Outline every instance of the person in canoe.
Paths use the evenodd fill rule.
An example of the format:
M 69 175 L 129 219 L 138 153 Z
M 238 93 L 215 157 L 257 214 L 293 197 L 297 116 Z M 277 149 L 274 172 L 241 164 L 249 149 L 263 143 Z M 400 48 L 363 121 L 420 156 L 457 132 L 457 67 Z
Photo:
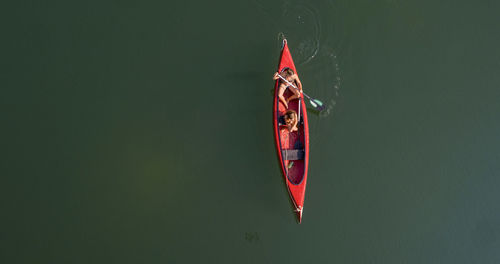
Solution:
M 297 74 L 295 74 L 293 70 L 289 68 L 285 68 L 282 72 L 281 75 L 277 72 L 273 75 L 273 80 L 277 80 L 280 79 L 278 95 L 280 101 L 284 104 L 287 109 L 288 107 L 288 103 L 292 100 L 300 98 L 300 94 L 302 91 L 302 85 L 299 78 Z M 293 94 L 289 98 L 285 99 L 283 95 L 288 87 Z M 286 82 L 282 80 L 281 80 L 279 76 L 280 75 L 288 81 L 289 82 L 295 85 L 299 90 L 298 90 L 293 87 L 292 87 Z
M 298 130 L 297 126 L 298 120 L 296 111 L 292 110 L 287 110 L 289 111 L 286 111 L 283 117 L 285 124 L 290 132 L 293 132 Z

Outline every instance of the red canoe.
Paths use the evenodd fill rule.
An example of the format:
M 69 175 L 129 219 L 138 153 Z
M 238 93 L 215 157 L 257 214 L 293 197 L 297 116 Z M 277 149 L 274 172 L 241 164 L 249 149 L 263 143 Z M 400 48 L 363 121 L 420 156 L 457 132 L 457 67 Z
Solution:
M 289 109 L 294 109 L 298 114 L 300 104 L 300 114 L 302 121 L 298 126 L 298 131 L 291 132 L 279 121 L 287 110 L 283 104 L 278 98 L 278 90 L 280 79 L 275 82 L 275 88 L 273 110 L 273 121 L 276 147 L 279 158 L 281 168 L 291 200 L 295 208 L 299 223 L 301 222 L 303 210 L 307 176 L 309 152 L 309 137 L 308 122 L 305 103 L 302 94 L 300 100 L 293 100 L 289 102 Z M 281 73 L 283 69 L 288 68 L 292 69 L 296 74 L 297 72 L 288 47 L 286 39 L 284 39 L 278 70 Z M 294 89 L 291 87 L 283 94 L 285 98 L 291 95 L 290 89 Z

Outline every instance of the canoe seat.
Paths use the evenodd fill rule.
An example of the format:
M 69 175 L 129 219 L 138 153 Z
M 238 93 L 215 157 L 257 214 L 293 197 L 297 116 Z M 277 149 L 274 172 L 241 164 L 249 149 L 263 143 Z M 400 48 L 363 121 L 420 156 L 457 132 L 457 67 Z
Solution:
M 303 160 L 305 155 L 305 153 L 304 149 L 283 149 L 282 151 L 284 160 Z

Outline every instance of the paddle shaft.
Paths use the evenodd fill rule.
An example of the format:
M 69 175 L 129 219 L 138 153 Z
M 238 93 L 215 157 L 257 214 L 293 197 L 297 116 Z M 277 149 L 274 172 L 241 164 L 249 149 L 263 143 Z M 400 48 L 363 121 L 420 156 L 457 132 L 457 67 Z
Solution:
M 305 96 L 310 100 L 313 101 L 313 99 L 305 93 L 297 88 L 296 86 L 287 80 L 279 74 L 278 73 L 279 78 L 280 78 L 288 84 L 294 88 L 298 90 Z

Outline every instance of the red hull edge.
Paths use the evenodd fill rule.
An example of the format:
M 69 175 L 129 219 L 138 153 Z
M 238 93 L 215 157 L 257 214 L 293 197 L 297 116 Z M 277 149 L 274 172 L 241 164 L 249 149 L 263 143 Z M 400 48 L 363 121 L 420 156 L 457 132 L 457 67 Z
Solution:
M 299 131 L 290 133 L 287 129 L 280 128 L 278 119 L 286 110 L 284 106 L 278 99 L 278 91 L 279 79 L 275 84 L 275 88 L 273 108 L 273 123 L 274 129 L 275 145 L 279 159 L 282 173 L 292 202 L 293 203 L 298 222 L 301 223 L 307 179 L 308 164 L 309 156 L 309 137 L 308 122 L 305 102 L 302 94 L 299 105 L 299 100 L 290 101 L 289 105 L 289 109 L 294 109 L 297 113 L 300 106 L 300 112 L 304 123 L 299 127 Z M 291 55 L 288 46 L 286 39 L 284 40 L 278 67 L 278 72 L 280 72 L 285 68 L 290 68 L 298 75 Z M 284 159 L 282 151 L 286 149 L 293 149 L 299 140 L 304 149 L 304 159 L 300 160 L 290 161 Z

